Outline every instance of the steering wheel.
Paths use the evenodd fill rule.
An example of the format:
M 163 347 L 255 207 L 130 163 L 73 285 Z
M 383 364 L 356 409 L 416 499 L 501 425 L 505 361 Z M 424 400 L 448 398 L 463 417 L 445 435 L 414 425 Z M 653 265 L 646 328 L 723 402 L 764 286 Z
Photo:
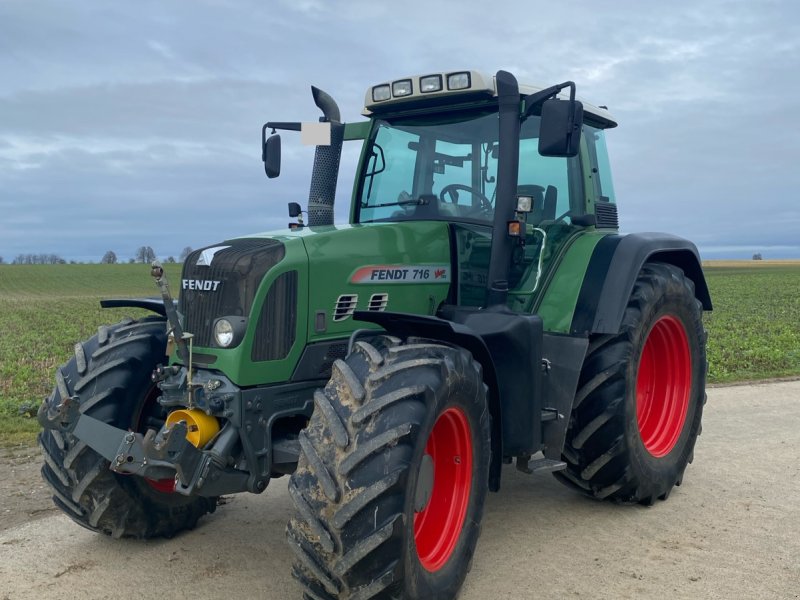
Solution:
M 458 197 L 458 190 L 467 191 L 480 201 L 480 205 L 479 209 L 485 212 L 492 213 L 494 209 L 491 202 L 480 190 L 464 184 L 454 183 L 443 187 L 439 194 L 440 201 L 456 204 Z M 445 197 L 449 195 L 449 200 Z

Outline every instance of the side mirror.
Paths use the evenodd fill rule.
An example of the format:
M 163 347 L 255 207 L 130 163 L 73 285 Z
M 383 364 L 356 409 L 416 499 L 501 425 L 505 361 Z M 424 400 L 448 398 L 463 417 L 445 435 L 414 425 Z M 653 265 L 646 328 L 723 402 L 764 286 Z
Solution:
M 294 218 L 301 216 L 301 212 L 302 212 L 300 204 L 296 202 L 289 202 L 288 207 L 289 217 Z
M 262 158 L 265 168 L 265 172 L 268 178 L 275 178 L 280 175 L 281 155 L 281 142 L 280 135 L 276 134 L 266 139 L 263 143 L 262 154 Z
M 545 101 L 542 105 L 540 131 L 538 148 L 540 155 L 552 157 L 573 157 L 577 155 L 579 150 L 583 119 L 583 107 L 581 102 L 574 100 L 561 100 L 555 98 Z

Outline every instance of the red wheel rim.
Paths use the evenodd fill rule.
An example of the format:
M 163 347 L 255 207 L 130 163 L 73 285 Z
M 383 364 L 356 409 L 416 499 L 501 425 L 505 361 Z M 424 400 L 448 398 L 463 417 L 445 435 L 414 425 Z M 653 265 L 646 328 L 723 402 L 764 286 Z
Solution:
M 170 494 L 175 492 L 175 488 L 176 482 L 174 478 L 167 478 L 158 480 L 154 479 L 144 478 L 145 482 L 153 489 L 159 492 L 164 493 L 168 493 Z
M 450 407 L 437 418 L 426 444 L 425 453 L 432 458 L 434 478 L 429 501 L 425 507 L 414 515 L 414 535 L 418 558 L 425 569 L 432 572 L 439 570 L 450 558 L 461 534 L 469 502 L 472 483 L 473 450 L 470 425 L 464 412 L 460 408 Z
M 642 352 L 637 379 L 637 420 L 640 437 L 647 451 L 656 458 L 665 456 L 673 449 L 681 434 L 687 416 L 692 379 L 691 358 L 687 336 L 682 323 L 674 316 L 663 316 L 655 323 L 649 333 Z

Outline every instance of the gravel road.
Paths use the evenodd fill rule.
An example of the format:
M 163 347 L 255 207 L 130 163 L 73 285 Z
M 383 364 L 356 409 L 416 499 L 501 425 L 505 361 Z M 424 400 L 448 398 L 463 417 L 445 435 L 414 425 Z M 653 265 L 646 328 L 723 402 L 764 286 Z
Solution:
M 472 569 L 461 596 L 462 600 L 639 598 L 800 598 L 800 381 L 711 388 L 701 438 L 683 484 L 667 500 L 652 507 L 621 507 L 581 498 L 548 476 L 526 476 L 507 466 L 502 491 L 489 497 L 482 535 Z M 233 496 L 195 531 L 170 540 L 140 542 L 111 540 L 84 530 L 53 509 L 38 478 L 38 452 L 29 450 L 6 451 L 0 458 L 3 483 L 0 496 L 0 600 L 45 599 L 221 598 L 300 598 L 300 591 L 289 575 L 291 557 L 284 541 L 284 527 L 291 510 L 284 478 L 274 481 L 263 496 Z

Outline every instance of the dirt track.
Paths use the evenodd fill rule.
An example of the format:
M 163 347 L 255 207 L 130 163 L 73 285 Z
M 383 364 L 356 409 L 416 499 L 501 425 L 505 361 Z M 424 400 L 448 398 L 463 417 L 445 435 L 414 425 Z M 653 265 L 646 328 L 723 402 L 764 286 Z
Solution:
M 800 598 L 800 381 L 711 389 L 706 410 L 704 429 L 683 486 L 675 490 L 669 500 L 651 508 L 614 506 L 581 498 L 548 476 L 530 477 L 506 467 L 502 493 L 490 495 L 481 540 L 461 598 L 465 600 L 536 598 Z M 151 542 L 114 541 L 86 531 L 51 508 L 38 478 L 38 454 L 31 450 L 4 454 L 0 459 L 4 483 L 0 492 L 0 600 L 52 598 L 121 599 L 136 598 L 299 598 L 301 593 L 290 577 L 290 556 L 284 541 L 284 526 L 290 511 L 285 479 L 275 480 L 263 496 L 235 496 L 193 532 L 171 540 Z

